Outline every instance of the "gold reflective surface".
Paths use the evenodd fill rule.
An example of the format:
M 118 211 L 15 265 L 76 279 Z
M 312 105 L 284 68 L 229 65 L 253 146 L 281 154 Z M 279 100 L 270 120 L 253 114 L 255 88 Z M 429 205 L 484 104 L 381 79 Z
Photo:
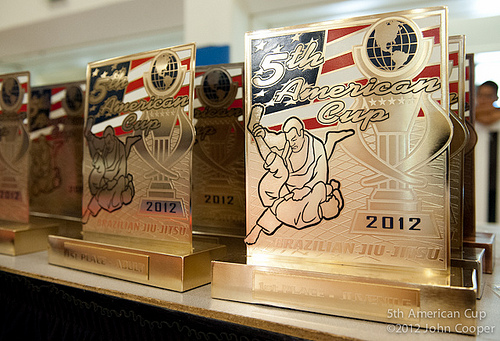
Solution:
M 31 142 L 30 151 L 30 213 L 73 218 L 81 218 L 82 197 L 82 168 L 83 146 L 83 121 L 85 101 L 85 81 L 79 82 L 33 87 L 31 91 L 30 127 L 30 138 Z
M 243 63 L 234 63 L 200 67 L 196 68 L 195 87 L 194 112 L 195 127 L 197 136 L 193 148 L 193 164 L 192 179 L 193 183 L 192 202 L 193 225 L 197 228 L 202 227 L 203 231 L 234 235 L 245 236 L 245 195 L 244 146 L 245 142 L 243 88 Z
M 174 242 L 191 245 L 191 154 L 194 141 L 194 130 L 192 122 L 193 104 L 194 54 L 195 44 L 188 44 L 175 47 L 90 63 L 87 70 L 87 86 L 85 116 L 83 178 L 83 204 L 82 213 L 83 231 Z
M 450 260 L 450 229 L 449 150 L 454 128 L 449 113 L 447 12 L 445 8 L 433 8 L 246 33 L 246 104 L 247 246 L 253 264 L 282 266 L 272 257 L 288 257 L 313 269 L 326 263 L 436 270 L 447 274 Z M 271 263 L 258 263 L 262 257 Z
M 0 75 L 0 219 L 24 223 L 29 223 L 29 202 L 28 183 L 29 161 L 29 130 L 28 115 L 30 108 L 30 72 L 15 73 Z

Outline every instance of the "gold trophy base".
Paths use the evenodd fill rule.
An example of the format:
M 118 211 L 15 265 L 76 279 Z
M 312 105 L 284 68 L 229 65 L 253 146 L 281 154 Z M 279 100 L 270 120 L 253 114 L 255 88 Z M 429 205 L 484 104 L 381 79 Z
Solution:
M 475 278 L 477 285 L 477 299 L 481 298 L 485 288 L 483 277 L 483 266 L 485 254 L 485 249 L 479 248 L 464 247 L 461 259 L 451 259 L 451 264 L 454 268 L 459 269 L 466 269 L 475 270 Z
M 336 274 L 245 264 L 213 261 L 212 295 L 213 298 L 296 309 L 320 313 L 381 322 L 411 325 L 416 328 L 458 333 L 476 329 L 476 319 L 467 318 L 467 312 L 476 310 L 477 287 L 475 281 L 475 269 L 452 269 L 450 277 L 451 285 L 415 284 L 354 275 Z M 457 328 L 457 326 L 466 326 L 472 328 Z
M 464 247 L 481 248 L 485 249 L 484 261 L 483 266 L 483 272 L 489 274 L 493 272 L 495 257 L 495 233 L 477 232 L 471 237 L 465 237 L 463 243 Z
M 52 264 L 84 271 L 162 288 L 182 292 L 209 283 L 211 279 L 211 261 L 224 257 L 226 253 L 225 246 L 201 241 L 193 241 L 193 247 L 190 251 L 170 253 L 149 250 L 145 248 L 136 248 L 98 242 L 51 235 L 49 239 L 49 250 L 48 255 L 49 263 Z
M 58 224 L 52 221 L 34 218 L 28 223 L 22 223 L 0 220 L 0 253 L 14 256 L 46 250 L 48 246 L 47 243 L 47 236 L 58 232 Z

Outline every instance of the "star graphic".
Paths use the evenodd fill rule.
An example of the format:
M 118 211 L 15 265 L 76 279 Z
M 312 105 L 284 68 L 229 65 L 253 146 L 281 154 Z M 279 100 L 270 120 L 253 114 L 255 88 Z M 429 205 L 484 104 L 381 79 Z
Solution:
M 395 101 L 396 101 L 391 95 L 391 98 L 389 100 L 389 105 L 395 105 Z
M 275 47 L 272 51 L 274 53 L 280 53 L 282 48 L 284 47 L 281 45 L 279 45 Z
M 111 70 L 115 70 L 117 68 L 117 64 L 116 63 L 111 66 Z
M 94 77 L 98 76 L 99 72 L 99 69 L 97 68 L 93 71 L 92 76 Z
M 371 106 L 375 106 L 377 101 L 376 100 L 372 98 L 372 99 L 369 100 Z
M 96 110 L 97 109 L 95 105 L 91 107 L 90 110 L 91 112 Z
M 254 93 L 254 98 L 261 97 L 263 97 L 265 95 L 266 91 L 262 89 L 261 91 L 255 94 Z
M 275 104 L 275 103 L 274 99 L 272 99 L 265 104 L 267 106 L 265 107 L 274 106 Z
M 402 97 L 398 99 L 400 105 L 401 104 L 405 104 L 405 100 L 403 96 L 400 96 Z
M 299 41 L 301 34 L 302 33 L 297 33 L 291 38 L 292 42 L 295 41 Z
M 261 40 L 261 42 L 256 45 L 255 48 L 256 48 L 255 52 L 260 51 L 258 50 L 263 50 L 265 46 L 268 43 L 263 40 Z
M 288 100 L 290 101 L 285 102 L 285 106 L 293 105 L 297 103 L 298 102 L 292 99 Z
M 107 74 L 108 74 L 106 70 L 105 72 L 104 72 L 101 74 L 101 78 L 106 78 Z
M 381 104 L 379 105 L 385 105 L 386 100 L 382 98 L 379 98 L 381 99 L 377 101 Z
M 311 40 L 310 40 L 308 44 L 307 42 L 307 45 L 311 45 L 313 43 L 317 42 L 317 40 L 312 38 L 311 36 Z

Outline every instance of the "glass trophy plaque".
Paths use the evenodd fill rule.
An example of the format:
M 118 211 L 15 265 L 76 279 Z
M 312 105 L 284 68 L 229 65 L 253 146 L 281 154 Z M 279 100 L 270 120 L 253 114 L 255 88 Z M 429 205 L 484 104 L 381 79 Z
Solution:
M 225 247 L 204 242 L 193 242 L 191 220 L 191 177 L 192 149 L 194 142 L 193 107 L 195 44 L 187 44 L 180 46 L 90 63 L 87 68 L 83 157 L 82 241 L 55 237 L 50 239 L 49 262 L 164 288 L 182 291 L 210 282 L 210 261 L 224 254 Z
M 475 155 L 474 150 L 477 140 L 477 136 L 475 130 L 475 101 L 476 95 L 474 54 L 466 54 L 465 65 L 466 63 L 466 94 L 465 98 L 466 104 L 465 115 L 468 128 L 472 136 L 470 144 L 466 150 L 465 159 L 465 177 L 464 198 L 465 196 L 464 208 L 466 213 L 464 217 L 464 232 L 463 236 L 464 246 L 474 249 L 484 249 L 484 258 L 482 264 L 483 272 L 489 274 L 493 273 L 495 258 L 495 241 L 496 237 L 495 233 L 480 232 L 476 231 L 475 192 Z
M 85 81 L 32 87 L 31 92 L 30 119 L 30 137 L 31 141 L 30 154 L 30 215 L 55 220 L 59 222 L 59 234 L 78 237 L 81 232 L 82 176 L 84 99 Z
M 30 108 L 30 72 L 15 73 L 0 75 L 0 253 L 15 255 L 45 250 L 47 246 L 47 235 L 57 231 L 57 226 L 52 223 L 41 221 L 35 218 L 30 219 L 29 173 L 30 159 L 30 120 L 29 116 Z
M 454 127 L 449 111 L 447 8 L 438 7 L 246 33 L 245 43 L 246 171 L 247 214 L 246 227 L 247 264 L 213 262 L 212 297 L 272 305 L 392 323 L 416 323 L 427 326 L 464 324 L 475 325 L 476 320 L 463 318 L 465 309 L 475 308 L 476 290 L 470 273 L 455 274 L 451 267 L 450 202 L 449 164 Z M 460 310 L 462 318 L 426 318 L 414 312 L 439 309 Z M 392 308 L 403 312 L 396 317 L 387 313 Z M 465 287 L 461 276 L 468 276 L 470 285 Z
M 465 36 L 450 36 L 449 41 L 449 80 L 450 102 L 450 117 L 453 123 L 453 137 L 450 150 L 450 229 L 452 265 L 455 271 L 464 272 L 474 272 L 477 285 L 477 298 L 481 297 L 484 287 L 482 277 L 483 269 L 484 249 L 464 246 L 465 211 L 466 170 L 465 156 L 475 144 L 474 134 L 471 128 L 467 123 L 465 115 L 466 103 L 466 93 Z
M 196 69 L 195 86 L 194 117 L 196 133 L 196 138 L 193 150 L 193 190 L 192 194 L 193 216 L 193 225 L 197 232 L 213 235 L 236 237 L 241 238 L 245 236 L 245 170 L 244 165 L 245 137 L 243 101 L 243 63 L 234 63 L 200 67 Z

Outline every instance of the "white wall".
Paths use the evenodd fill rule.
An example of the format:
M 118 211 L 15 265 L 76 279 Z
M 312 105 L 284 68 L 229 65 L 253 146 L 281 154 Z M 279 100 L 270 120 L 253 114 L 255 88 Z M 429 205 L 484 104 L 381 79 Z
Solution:
M 210 34 L 217 36 L 231 36 L 227 39 L 231 47 L 231 62 L 243 61 L 243 47 L 244 31 L 283 26 L 399 10 L 441 5 L 439 1 L 408 0 L 404 2 L 397 0 L 360 0 L 338 1 L 313 0 L 91 0 L 0 0 L 0 73 L 29 69 L 32 73 L 34 85 L 82 79 L 86 64 L 91 61 L 163 47 L 175 45 L 190 41 L 192 36 L 199 36 L 202 43 L 208 43 Z M 500 0 L 457 0 L 449 2 L 449 35 L 463 34 L 467 35 L 467 52 L 500 51 L 500 39 L 492 39 L 495 33 L 500 32 Z M 230 34 L 217 31 L 220 27 L 228 31 L 227 27 L 231 27 Z M 197 15 L 201 18 L 205 20 L 195 20 Z

